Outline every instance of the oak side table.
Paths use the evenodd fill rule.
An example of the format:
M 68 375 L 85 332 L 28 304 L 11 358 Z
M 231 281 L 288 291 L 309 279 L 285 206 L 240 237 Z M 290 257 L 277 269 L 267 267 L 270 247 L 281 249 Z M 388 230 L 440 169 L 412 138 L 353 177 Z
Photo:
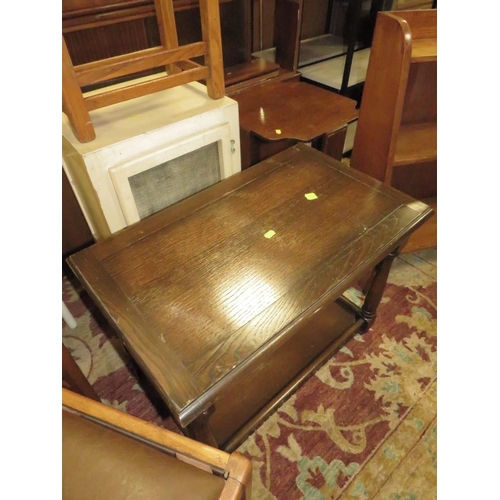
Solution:
M 231 93 L 231 98 L 239 103 L 240 136 L 243 170 L 297 143 L 311 143 L 313 147 L 339 160 L 342 158 L 345 139 L 348 124 L 357 119 L 356 101 L 308 83 L 293 81 L 269 81 Z
M 432 208 L 371 178 L 310 147 L 299 144 L 155 214 L 68 258 L 69 264 L 100 309 L 115 328 L 126 347 L 164 399 L 182 432 L 198 440 L 228 450 L 233 450 L 290 395 L 356 333 L 367 331 L 374 320 L 392 261 L 411 233 L 432 215 Z M 351 303 L 341 295 L 362 276 L 375 267 L 375 273 L 362 308 Z

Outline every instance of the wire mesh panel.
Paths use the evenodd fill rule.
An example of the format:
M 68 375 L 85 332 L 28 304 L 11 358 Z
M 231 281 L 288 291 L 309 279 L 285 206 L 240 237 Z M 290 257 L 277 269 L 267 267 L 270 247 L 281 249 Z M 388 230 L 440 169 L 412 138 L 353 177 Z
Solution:
M 139 216 L 142 219 L 207 187 L 221 180 L 218 142 L 214 142 L 186 154 L 162 163 L 157 166 L 130 177 L 129 182 Z

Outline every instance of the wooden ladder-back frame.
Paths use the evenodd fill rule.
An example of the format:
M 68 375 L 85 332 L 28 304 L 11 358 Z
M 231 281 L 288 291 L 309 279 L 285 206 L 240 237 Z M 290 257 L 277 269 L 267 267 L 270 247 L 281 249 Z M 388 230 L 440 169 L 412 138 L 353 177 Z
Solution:
M 199 80 L 205 80 L 209 98 L 216 99 L 224 97 L 225 93 L 219 7 L 219 0 L 199 0 L 202 32 L 202 41 L 179 46 L 172 0 L 155 0 L 155 8 L 162 45 L 122 55 L 74 66 L 72 62 L 63 35 L 62 44 L 62 89 L 63 111 L 67 116 L 77 139 L 81 142 L 89 142 L 96 138 L 95 132 L 89 112 L 113 104 Z M 82 87 L 160 67 L 165 67 L 167 74 L 147 81 L 136 82 L 132 80 L 124 87 L 111 89 L 87 96 L 82 94 Z M 204 64 L 200 65 L 190 59 L 204 55 Z

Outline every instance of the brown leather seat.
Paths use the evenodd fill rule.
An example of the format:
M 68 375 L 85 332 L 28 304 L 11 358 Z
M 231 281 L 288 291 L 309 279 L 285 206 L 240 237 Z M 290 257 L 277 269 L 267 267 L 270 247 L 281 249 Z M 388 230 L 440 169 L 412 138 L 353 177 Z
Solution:
M 238 454 L 230 455 L 136 418 L 67 390 L 63 388 L 62 434 L 62 500 L 94 500 L 98 499 L 115 500 L 186 500 L 249 499 L 250 461 Z M 121 428 L 116 424 L 121 421 L 125 424 Z
M 189 499 L 198 500 L 218 500 L 225 483 L 224 479 L 200 470 L 148 445 L 63 410 L 62 428 L 63 432 L 63 499 L 74 500 L 118 499 L 171 500 Z

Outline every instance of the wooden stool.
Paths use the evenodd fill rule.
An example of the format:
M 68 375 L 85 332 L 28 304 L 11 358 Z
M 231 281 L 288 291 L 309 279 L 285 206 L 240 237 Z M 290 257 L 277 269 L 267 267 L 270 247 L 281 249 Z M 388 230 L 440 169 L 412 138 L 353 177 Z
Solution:
M 303 82 L 289 81 L 268 81 L 231 94 L 231 98 L 239 103 L 242 162 L 242 169 L 247 168 L 299 142 L 311 143 L 314 147 L 334 158 L 341 159 L 348 124 L 356 119 L 358 115 L 355 101 L 327 90 Z
M 95 137 L 95 132 L 89 112 L 99 108 L 194 81 L 205 80 L 208 94 L 213 100 L 224 97 L 224 81 L 218 0 L 199 0 L 203 41 L 179 46 L 178 41 L 172 0 L 155 0 L 155 7 L 162 45 L 160 46 L 84 64 L 73 66 L 64 38 L 62 42 L 62 82 L 63 112 L 67 115 L 76 137 L 82 142 L 91 142 Z M 167 75 L 139 83 L 131 81 L 129 86 L 120 90 L 104 91 L 83 97 L 82 87 L 124 76 L 159 67 L 166 67 Z M 190 59 L 204 55 L 204 66 L 196 63 Z

